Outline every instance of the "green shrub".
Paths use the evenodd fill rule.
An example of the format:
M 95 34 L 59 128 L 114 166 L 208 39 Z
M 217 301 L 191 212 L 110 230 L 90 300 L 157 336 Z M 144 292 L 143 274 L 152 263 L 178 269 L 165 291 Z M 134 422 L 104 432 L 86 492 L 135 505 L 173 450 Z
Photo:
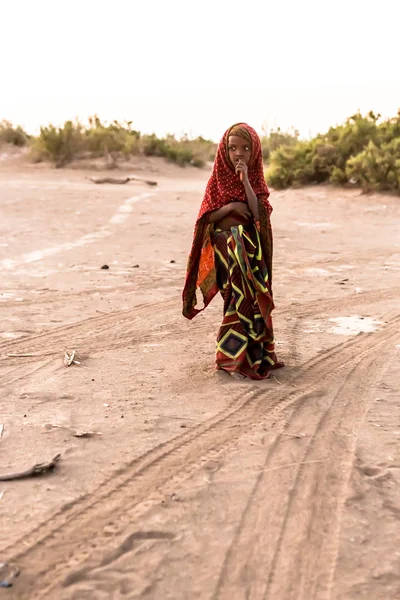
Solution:
M 349 118 L 343 125 L 330 128 L 326 134 L 320 135 L 309 141 L 297 141 L 295 145 L 291 142 L 283 145 L 271 154 L 270 166 L 266 174 L 267 181 L 274 187 L 281 189 L 291 186 L 328 182 L 342 185 L 350 182 L 359 184 L 365 189 L 394 190 L 400 191 L 399 169 L 400 165 L 400 109 L 396 117 L 381 122 L 380 116 L 371 112 L 364 116 L 358 113 Z
M 56 167 L 61 167 L 69 163 L 83 151 L 84 147 L 84 141 L 85 132 L 83 126 L 78 122 L 67 121 L 62 127 L 56 127 L 51 124 L 46 127 L 41 127 L 39 136 L 34 139 L 33 146 L 34 156 L 36 160 L 48 160 L 54 163 Z
M 301 185 L 309 183 L 312 179 L 313 172 L 310 158 L 312 150 L 309 142 L 298 142 L 293 146 L 283 146 L 279 148 L 271 154 L 271 160 L 269 169 L 267 171 L 267 179 L 270 184 L 277 189 L 283 189 L 292 186 Z
M 207 161 L 214 159 L 216 148 L 216 144 L 201 137 L 191 139 L 185 136 L 179 139 L 172 135 L 168 135 L 164 138 L 160 139 L 155 134 L 142 136 L 141 145 L 143 153 L 147 156 L 158 156 L 163 157 L 182 166 L 189 164 L 199 167 L 204 166 Z
M 93 157 L 104 157 L 111 158 L 115 164 L 121 155 L 127 157 L 140 153 L 140 133 L 131 129 L 131 122 L 122 124 L 115 120 L 110 124 L 102 123 L 98 117 L 94 116 L 89 119 L 89 126 L 85 131 L 85 150 Z
M 379 148 L 373 141 L 370 141 L 366 149 L 348 161 L 346 169 L 346 173 L 348 180 L 353 179 L 367 191 L 374 189 L 395 191 L 400 189 L 400 136 L 391 140 L 391 142 L 382 144 Z
M 268 128 L 264 126 L 264 135 L 262 135 L 260 139 L 262 148 L 263 158 L 265 162 L 269 161 L 272 153 L 282 146 L 295 146 L 299 137 L 299 132 L 293 128 L 286 132 L 281 130 L 281 128 L 272 129 L 268 130 Z
M 165 156 L 167 145 L 165 140 L 159 138 L 154 134 L 149 135 L 143 135 L 141 142 L 141 146 L 144 156 Z
M 77 121 L 67 121 L 61 128 L 50 125 L 46 127 L 41 127 L 39 136 L 32 141 L 33 158 L 38 161 L 48 160 L 54 163 L 57 167 L 61 167 L 76 159 L 84 157 L 103 157 L 107 158 L 109 166 L 115 166 L 120 158 L 128 158 L 133 155 L 158 156 L 182 166 L 189 164 L 200 167 L 214 157 L 216 146 L 213 142 L 200 137 L 192 140 L 186 136 L 179 139 L 172 135 L 168 135 L 164 138 L 158 138 L 155 134 L 147 135 L 142 135 L 137 131 L 133 130 L 131 122 L 122 123 L 115 121 L 109 124 L 102 122 L 96 115 L 89 119 L 87 127 Z
M 29 137 L 27 133 L 20 126 L 14 127 L 10 121 L 4 120 L 0 122 L 0 143 L 4 143 L 11 144 L 18 147 L 21 147 L 26 145 L 28 141 Z

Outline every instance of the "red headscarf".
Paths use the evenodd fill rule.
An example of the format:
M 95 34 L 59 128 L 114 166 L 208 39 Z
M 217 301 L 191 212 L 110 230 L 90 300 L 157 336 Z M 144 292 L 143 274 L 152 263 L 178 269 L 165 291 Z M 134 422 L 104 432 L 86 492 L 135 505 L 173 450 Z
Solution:
M 268 201 L 269 191 L 265 181 L 260 139 L 255 130 L 245 123 L 238 123 L 229 128 L 225 133 L 219 144 L 211 176 L 208 182 L 196 223 L 193 242 L 188 264 L 186 281 L 183 293 L 183 315 L 190 319 L 204 309 L 218 292 L 215 275 L 214 254 L 210 239 L 210 226 L 208 222 L 208 214 L 233 201 L 240 201 L 247 202 L 245 190 L 239 175 L 235 173 L 234 167 L 229 159 L 228 152 L 228 139 L 233 129 L 239 127 L 246 130 L 251 138 L 252 153 L 248 166 L 248 175 L 251 186 L 259 201 L 259 206 L 266 208 L 260 212 L 261 228 L 265 217 L 269 218 L 272 208 Z M 204 301 L 204 308 L 196 309 L 196 287 L 201 289 Z M 272 241 L 271 243 L 271 261 L 272 259 Z

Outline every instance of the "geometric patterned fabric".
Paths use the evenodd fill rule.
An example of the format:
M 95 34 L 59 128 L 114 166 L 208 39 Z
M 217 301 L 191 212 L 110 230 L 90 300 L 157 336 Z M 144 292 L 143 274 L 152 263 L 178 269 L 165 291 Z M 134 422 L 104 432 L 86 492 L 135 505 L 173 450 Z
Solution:
M 264 260 L 257 226 L 253 222 L 247 225 L 237 225 L 226 231 L 216 229 L 211 236 L 211 242 L 213 246 L 217 284 L 224 301 L 224 315 L 217 339 L 216 363 L 218 368 L 231 372 L 237 372 L 252 379 L 263 379 L 268 378 L 271 370 L 282 367 L 283 363 L 278 361 L 275 352 L 271 313 L 274 307 L 271 294 L 267 267 Z

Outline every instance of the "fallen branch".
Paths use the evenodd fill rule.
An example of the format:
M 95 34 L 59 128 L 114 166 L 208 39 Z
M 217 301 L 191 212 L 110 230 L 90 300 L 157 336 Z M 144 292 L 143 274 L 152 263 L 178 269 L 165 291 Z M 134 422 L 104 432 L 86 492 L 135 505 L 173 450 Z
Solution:
M 131 181 L 136 181 L 143 182 L 150 186 L 156 186 L 157 182 L 149 180 L 144 179 L 140 177 L 134 176 L 127 176 L 125 177 L 90 177 L 89 180 L 96 184 L 102 184 L 106 183 L 123 185 Z
M 99 432 L 91 431 L 76 431 L 76 430 L 72 432 L 72 435 L 77 438 L 90 438 L 94 436 L 99 436 L 103 435 Z
M 62 454 L 57 454 L 48 462 L 42 463 L 38 463 L 27 469 L 23 471 L 10 473 L 2 475 L 0 473 L 0 481 L 7 481 L 29 477 L 43 474 L 55 468 L 56 464 L 60 458 Z
M 133 181 L 137 181 L 145 183 L 150 186 L 157 186 L 157 182 L 152 180 L 147 180 L 143 178 L 136 176 L 129 176 L 129 180 Z
M 112 184 L 125 184 L 129 182 L 130 181 L 129 177 L 120 178 L 110 177 L 104 177 L 100 178 L 96 177 L 90 177 L 89 179 L 93 182 L 97 184 L 109 183 Z
M 94 436 L 102 436 L 101 432 L 81 430 L 77 430 L 73 429 L 67 426 L 54 424 L 45 424 L 43 427 L 46 432 L 50 432 L 56 429 L 65 429 L 69 431 L 74 437 L 81 438 L 90 438 Z

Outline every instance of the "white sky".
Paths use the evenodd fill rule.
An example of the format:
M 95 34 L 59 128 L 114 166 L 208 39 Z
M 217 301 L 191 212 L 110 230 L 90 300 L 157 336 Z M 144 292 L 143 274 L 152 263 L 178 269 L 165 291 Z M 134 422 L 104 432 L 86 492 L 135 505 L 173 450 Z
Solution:
M 365 112 L 372 109 L 386 116 L 394 116 L 400 106 L 400 0 L 201 0 L 68 0 L 0 0 L 0 53 L 1 59 L 0 116 L 34 131 L 40 124 L 59 123 L 77 116 L 84 119 L 95 112 L 105 119 L 133 120 L 133 127 L 146 132 L 199 134 L 217 139 L 232 122 L 246 121 L 260 131 L 263 122 L 287 128 L 294 125 L 304 137 L 321 131 L 353 114 L 358 108 Z

